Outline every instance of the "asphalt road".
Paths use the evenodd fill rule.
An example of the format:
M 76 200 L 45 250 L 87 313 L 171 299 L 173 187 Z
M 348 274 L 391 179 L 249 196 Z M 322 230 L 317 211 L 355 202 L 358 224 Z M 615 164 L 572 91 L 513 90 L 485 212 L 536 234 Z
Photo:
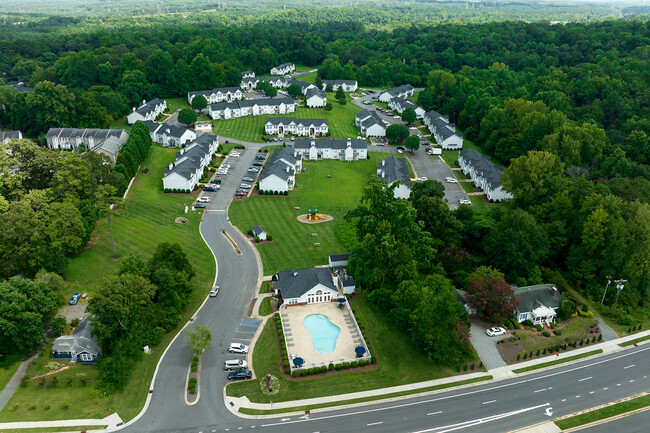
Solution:
M 613 421 L 602 423 L 579 431 L 587 433 L 610 433 L 614 432 L 619 433 L 647 433 L 650 429 L 650 410 L 648 410 L 632 415 L 623 417 Z

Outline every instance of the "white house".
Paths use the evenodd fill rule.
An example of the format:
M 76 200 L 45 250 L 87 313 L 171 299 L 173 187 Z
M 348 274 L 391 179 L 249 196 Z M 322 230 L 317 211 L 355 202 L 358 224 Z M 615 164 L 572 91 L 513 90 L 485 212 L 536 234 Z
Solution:
M 281 271 L 277 273 L 277 281 L 274 282 L 273 289 L 275 294 L 281 296 L 286 306 L 320 303 L 336 301 L 338 295 L 338 291 L 331 273 L 327 268 L 307 268 L 297 270 Z
M 449 123 L 448 116 L 444 116 L 434 110 L 424 113 L 423 121 L 434 137 L 436 143 L 446 150 L 458 150 L 463 148 L 463 142 L 462 133 L 456 131 L 454 123 Z
M 336 159 L 350 161 L 367 158 L 367 143 L 365 139 L 326 139 L 296 139 L 294 143 L 294 148 L 299 156 L 304 159 L 314 160 L 323 159 Z
M 417 106 L 407 99 L 399 97 L 392 97 L 388 103 L 389 107 L 394 110 L 401 115 L 403 111 L 409 108 L 413 109 L 415 111 L 417 119 L 421 119 L 424 117 L 425 111 L 421 106 Z
M 314 84 L 294 79 L 292 79 L 288 82 L 289 86 L 296 84 L 300 86 L 302 94 L 304 95 L 307 89 L 312 88 L 317 88 Z
M 120 129 L 71 128 L 50 128 L 45 136 L 47 145 L 50 149 L 73 150 L 83 144 L 87 150 L 107 155 L 114 164 L 117 156 L 122 146 L 129 138 L 129 134 L 126 130 Z
M 554 322 L 559 308 L 564 298 L 560 295 L 556 286 L 552 284 L 543 284 L 531 286 L 513 288 L 515 297 L 519 303 L 517 308 L 514 313 L 517 320 L 520 323 L 526 320 L 530 320 L 534 324 L 549 324 Z
M 12 130 L 10 131 L 0 131 L 0 143 L 5 143 L 5 144 L 12 140 L 21 139 L 23 138 L 22 133 L 21 131 L 16 131 Z
M 394 156 L 391 156 L 377 163 L 377 177 L 380 179 L 384 179 L 389 187 L 394 183 L 398 182 L 397 186 L 394 190 L 394 197 L 397 198 L 408 199 L 410 196 L 411 180 L 410 182 L 409 172 L 406 160 L 402 158 L 398 158 Z
M 272 87 L 276 88 L 285 88 L 289 86 L 289 80 L 285 77 L 250 77 L 246 78 L 243 78 L 240 87 L 242 90 L 246 90 L 250 91 L 255 89 L 258 83 L 263 82 L 268 82 Z
M 367 137 L 385 137 L 386 131 L 387 123 L 380 118 L 376 111 L 364 109 L 364 110 L 358 113 L 355 118 L 355 125 L 360 128 L 361 134 Z
M 263 241 L 267 240 L 267 232 L 264 230 L 258 225 L 254 225 L 252 228 L 253 235 L 256 239 L 258 238 L 262 241 Z
M 134 106 L 132 112 L 127 115 L 128 124 L 132 125 L 137 121 L 143 121 L 148 120 L 152 121 L 156 119 L 159 114 L 163 113 L 166 109 L 167 105 L 165 100 L 161 100 L 156 98 L 148 102 L 144 101 L 141 106 L 136 109 Z
M 207 133 L 202 135 L 182 149 L 176 155 L 176 159 L 175 163 L 170 163 L 168 167 L 164 169 L 163 184 L 163 188 L 172 190 L 175 189 L 192 191 L 197 184 L 203 173 L 203 169 L 208 165 L 217 149 L 218 145 L 218 137 Z
M 255 77 L 255 72 L 249 70 L 241 72 L 242 78 L 246 78 Z
M 226 102 L 230 102 L 242 99 L 243 95 L 241 89 L 238 87 L 226 87 L 224 88 L 216 88 L 211 90 L 195 91 L 188 92 L 188 104 L 192 105 L 191 104 L 195 96 L 199 95 L 203 95 L 206 99 L 209 105 L 210 104 L 226 101 Z
M 501 177 L 503 174 L 503 168 L 495 165 L 488 156 L 481 154 L 474 149 L 470 148 L 459 152 L 458 161 L 460 167 L 465 174 L 470 176 L 475 186 L 482 189 L 485 193 L 488 200 L 500 202 L 500 201 L 513 198 L 512 194 L 504 190 L 501 184 Z
M 339 87 L 343 87 L 343 92 L 353 92 L 357 90 L 358 84 L 356 80 L 322 80 L 323 86 L 322 90 L 326 90 L 328 85 L 331 84 L 333 91 L 338 91 Z
M 166 147 L 180 147 L 184 144 L 196 140 L 197 136 L 196 132 L 191 129 L 170 125 L 163 123 L 158 123 L 150 121 L 144 121 L 143 123 L 148 127 L 152 141 L 159 143 Z
M 291 117 L 274 117 L 265 119 L 265 133 L 282 136 L 286 134 L 291 134 L 301 136 L 311 136 L 309 137 L 324 136 L 328 134 L 328 119 L 299 119 Z
M 381 93 L 378 98 L 380 102 L 388 103 L 393 97 L 400 97 L 405 99 L 411 96 L 413 96 L 414 92 L 414 88 L 409 84 L 399 86 L 387 91 Z
M 268 191 L 286 192 L 293 188 L 295 184 L 295 175 L 302 170 L 302 161 L 296 151 L 288 147 L 280 149 L 276 149 L 268 159 L 259 177 L 259 190 Z
M 286 75 L 294 72 L 295 70 L 295 65 L 292 63 L 286 63 L 275 67 L 271 68 L 270 73 L 272 75 Z
M 214 119 L 227 119 L 248 116 L 254 116 L 266 114 L 285 114 L 295 112 L 295 101 L 291 98 L 282 97 L 278 98 L 268 98 L 217 103 L 209 105 L 209 114 Z
M 314 86 L 307 89 L 304 94 L 305 98 L 306 106 L 312 108 L 317 108 L 324 107 L 327 102 L 326 93 Z

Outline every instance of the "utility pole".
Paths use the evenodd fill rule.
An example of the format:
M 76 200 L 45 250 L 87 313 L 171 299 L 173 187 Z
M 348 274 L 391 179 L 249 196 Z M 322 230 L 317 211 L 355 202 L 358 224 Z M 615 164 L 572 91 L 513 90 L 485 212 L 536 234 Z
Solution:
M 605 288 L 605 290 L 601 301 L 601 305 L 603 304 L 607 290 L 607 289 L 611 282 L 611 276 L 607 276 L 608 282 Z
M 618 289 L 614 308 L 613 310 L 615 310 L 617 306 L 617 304 L 619 297 L 620 293 L 623 289 L 624 287 L 624 283 L 628 281 L 626 280 L 615 280 L 615 281 L 617 284 L 616 288 Z

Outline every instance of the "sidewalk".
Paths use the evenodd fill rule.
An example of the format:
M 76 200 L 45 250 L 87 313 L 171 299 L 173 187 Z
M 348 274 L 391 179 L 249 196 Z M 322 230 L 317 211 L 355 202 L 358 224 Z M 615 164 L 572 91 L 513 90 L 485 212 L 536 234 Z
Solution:
M 35 359 L 40 355 L 38 353 L 33 355 L 29 358 L 23 361 L 0 394 L 0 412 L 12 396 L 19 385 L 21 379 L 25 374 L 29 363 Z
M 97 426 L 102 427 L 107 426 L 106 431 L 114 430 L 116 427 L 123 424 L 123 423 L 117 412 L 102 419 L 74 419 L 70 420 L 48 421 L 20 422 L 14 422 L 0 423 L 0 430 L 21 429 L 33 429 L 46 428 L 65 427 L 88 426 Z
M 254 416 L 242 414 L 238 412 L 240 408 L 245 408 L 261 410 L 271 410 L 284 409 L 366 398 L 375 396 L 377 400 L 310 410 L 313 412 L 376 404 L 380 398 L 382 403 L 412 398 L 422 395 L 428 395 L 466 388 L 491 382 L 485 381 L 432 391 L 424 391 L 420 394 L 414 393 L 403 396 L 381 399 L 382 395 L 427 388 L 433 386 L 442 385 L 470 379 L 489 376 L 493 377 L 492 382 L 544 371 L 578 362 L 584 361 L 585 358 L 517 374 L 512 371 L 514 370 L 536 365 L 601 349 L 603 353 L 591 356 L 597 357 L 618 352 L 627 349 L 619 346 L 621 343 L 650 335 L 650 330 L 617 339 L 596 344 L 561 354 L 559 358 L 551 356 L 488 370 L 487 373 L 475 373 L 386 388 L 300 400 L 277 402 L 270 404 L 250 402 L 247 397 L 232 397 L 224 395 L 226 406 L 232 413 L 240 417 L 249 418 L 257 418 L 276 417 L 280 414 Z M 297 414 L 302 414 L 302 411 L 292 413 L 288 412 L 284 415 Z M 638 344 L 648 344 L 649 340 Z

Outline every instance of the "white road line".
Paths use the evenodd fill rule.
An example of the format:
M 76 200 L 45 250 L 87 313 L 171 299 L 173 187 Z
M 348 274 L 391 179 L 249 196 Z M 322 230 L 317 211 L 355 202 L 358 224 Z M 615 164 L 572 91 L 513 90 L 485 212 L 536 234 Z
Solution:
M 603 390 L 608 390 L 608 387 L 604 387 L 606 388 L 603 388 Z
M 565 402 L 566 402 L 566 399 L 563 399 L 560 401 Z
M 483 405 L 490 404 L 496 402 L 496 400 L 490 400 L 492 401 L 487 401 L 482 403 Z
M 371 423 L 367 424 L 367 426 L 371 426 L 383 424 L 383 422 L 374 422 L 376 423 Z
M 626 369 L 631 368 L 635 366 L 635 364 L 631 364 L 633 365 L 629 365 L 623 368 Z
M 592 379 L 591 375 L 590 377 L 582 378 L 584 379 L 579 379 L 578 382 L 581 382 L 587 380 Z
M 595 392 L 594 391 L 590 391 L 589 394 L 594 394 Z
M 534 391 L 534 393 L 542 392 L 548 390 L 546 389 L 542 389 Z
M 427 413 L 427 417 L 428 416 L 439 414 L 443 412 L 441 411 L 436 411 L 438 412 Z
M 576 395 L 576 398 L 580 398 L 581 396 L 580 395 Z

